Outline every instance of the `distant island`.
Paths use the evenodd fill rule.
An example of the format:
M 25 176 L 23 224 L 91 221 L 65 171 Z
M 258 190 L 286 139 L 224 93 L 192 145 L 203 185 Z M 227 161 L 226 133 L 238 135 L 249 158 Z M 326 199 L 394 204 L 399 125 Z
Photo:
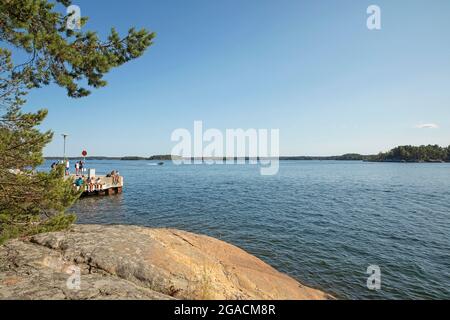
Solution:
M 108 156 L 91 156 L 85 157 L 83 158 L 87 160 L 135 160 L 133 161 L 142 160 L 150 160 L 167 161 L 175 159 L 181 159 L 181 157 L 173 155 L 154 155 L 149 157 L 133 156 L 114 157 Z M 45 157 L 46 160 L 63 160 L 63 157 L 57 156 L 48 156 L 50 157 Z M 81 156 L 77 156 L 79 157 L 67 157 L 67 159 L 72 160 L 79 160 L 84 157 Z
M 278 160 L 320 160 L 349 161 L 389 162 L 411 162 L 420 163 L 425 162 L 429 163 L 450 162 L 450 146 L 446 147 L 441 147 L 438 145 L 428 145 L 416 146 L 407 145 L 394 148 L 387 152 L 382 152 L 376 155 L 363 155 L 356 153 L 352 153 L 336 156 L 280 156 Z M 136 161 L 140 160 L 157 161 L 170 161 L 175 159 L 178 160 L 183 159 L 179 156 L 173 155 L 153 155 L 149 157 L 135 156 L 112 157 L 106 156 L 96 156 L 86 157 L 86 160 L 131 160 Z M 44 157 L 48 160 L 62 160 L 62 157 Z M 77 160 L 82 157 L 69 157 L 68 160 Z M 218 160 L 222 158 L 205 158 L 203 160 Z M 241 159 L 249 160 L 251 158 L 247 157 L 243 158 L 235 157 L 234 160 Z M 190 158 L 193 160 L 196 158 Z
M 385 153 L 379 153 L 378 155 L 372 156 L 365 160 L 377 162 L 445 162 L 450 162 L 450 146 L 444 148 L 437 145 L 429 145 L 415 146 L 407 145 L 405 146 L 399 146 Z
M 428 145 L 416 146 L 406 145 L 396 147 L 387 152 L 382 152 L 376 155 L 363 155 L 355 153 L 346 154 L 339 156 L 294 156 L 280 157 L 280 160 L 330 160 L 353 161 L 386 162 L 411 162 L 420 163 L 425 162 L 429 163 L 450 162 L 450 146 L 446 147 L 441 147 L 438 145 Z

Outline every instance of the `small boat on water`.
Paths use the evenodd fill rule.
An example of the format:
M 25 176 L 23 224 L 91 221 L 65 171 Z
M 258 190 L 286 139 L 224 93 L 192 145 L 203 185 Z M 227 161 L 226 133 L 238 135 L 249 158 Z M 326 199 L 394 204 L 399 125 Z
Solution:
M 159 166 L 164 165 L 164 162 L 159 162 L 157 163 L 149 163 L 146 165 L 153 166 Z

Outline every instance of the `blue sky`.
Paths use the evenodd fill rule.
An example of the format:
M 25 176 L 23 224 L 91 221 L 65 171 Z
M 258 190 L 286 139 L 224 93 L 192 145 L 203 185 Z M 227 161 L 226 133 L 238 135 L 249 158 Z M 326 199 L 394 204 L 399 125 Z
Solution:
M 41 128 L 55 131 L 55 139 L 45 150 L 46 156 L 62 154 L 62 132 L 68 133 L 68 154 L 75 156 L 86 148 L 90 155 L 147 155 L 169 153 L 174 145 L 170 140 L 171 131 L 178 128 L 192 129 L 194 120 L 202 120 L 206 128 L 280 128 L 280 154 L 285 155 L 330 155 L 355 152 L 368 154 L 386 150 L 400 144 L 450 144 L 450 2 L 446 0 L 423 1 L 335 0 L 308 1 L 264 0 L 174 0 L 86 1 L 73 1 L 90 20 L 84 29 L 96 30 L 104 37 L 113 25 L 123 34 L 130 26 L 144 27 L 157 33 L 155 43 L 143 57 L 114 70 L 106 76 L 109 85 L 82 99 L 68 99 L 64 89 L 53 86 L 31 92 L 26 108 L 33 110 L 42 107 L 49 108 L 49 115 Z M 366 9 L 372 3 L 381 7 L 382 31 L 369 31 L 366 26 Z M 439 128 L 418 128 L 424 124 L 436 124 Z

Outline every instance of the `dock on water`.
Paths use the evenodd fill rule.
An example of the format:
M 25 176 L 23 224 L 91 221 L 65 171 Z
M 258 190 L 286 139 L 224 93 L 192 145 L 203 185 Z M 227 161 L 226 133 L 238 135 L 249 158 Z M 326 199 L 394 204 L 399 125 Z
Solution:
M 74 183 L 75 188 L 83 190 L 82 196 L 103 195 L 110 195 L 123 193 L 122 192 L 124 181 L 123 177 L 118 175 L 119 176 L 95 175 L 90 175 L 92 176 L 69 174 L 71 175 L 66 176 L 66 179 L 72 179 Z M 83 182 L 80 186 L 76 183 L 79 178 L 83 179 Z

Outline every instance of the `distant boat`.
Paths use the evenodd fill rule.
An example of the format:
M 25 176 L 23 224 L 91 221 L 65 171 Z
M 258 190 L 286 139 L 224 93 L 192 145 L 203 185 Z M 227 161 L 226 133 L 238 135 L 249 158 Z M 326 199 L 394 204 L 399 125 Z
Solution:
M 148 163 L 148 165 L 155 166 L 160 166 L 164 164 L 164 162 L 159 162 L 157 163 Z

